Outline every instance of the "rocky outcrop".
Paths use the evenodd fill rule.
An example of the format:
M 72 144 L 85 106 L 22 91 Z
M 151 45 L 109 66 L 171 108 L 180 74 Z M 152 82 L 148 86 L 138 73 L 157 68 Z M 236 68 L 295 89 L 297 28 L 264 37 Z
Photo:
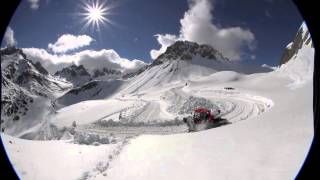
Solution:
M 208 60 L 219 60 L 226 61 L 230 61 L 225 57 L 218 51 L 212 47 L 206 44 L 200 45 L 194 42 L 186 41 L 176 41 L 175 43 L 168 47 L 167 48 L 165 52 L 157 57 L 150 65 L 147 65 L 141 68 L 137 71 L 133 73 L 126 74 L 122 77 L 125 78 L 130 78 L 136 76 L 149 69 L 153 67 L 165 63 L 163 62 L 172 61 L 180 61 L 178 60 L 186 61 L 190 61 L 196 57 L 201 57 Z
M 228 59 L 224 57 L 221 53 L 212 47 L 208 45 L 202 44 L 204 45 L 200 45 L 194 42 L 186 41 L 176 41 L 173 45 L 169 46 L 164 53 L 159 56 L 158 57 L 152 64 L 153 65 L 157 65 L 162 63 L 163 62 L 173 60 L 187 60 L 185 61 L 191 60 L 196 56 L 200 56 L 200 57 L 212 60 L 216 60 L 220 59 L 221 60 L 228 60 Z
M 1 53 L 1 71 L 3 79 L 2 84 L 3 87 L 7 87 L 8 83 L 4 83 L 9 81 L 13 84 L 18 87 L 22 87 L 23 88 L 32 94 L 46 97 L 50 95 L 53 91 L 59 90 L 63 90 L 65 88 L 60 85 L 58 81 L 51 77 L 46 69 L 42 66 L 40 62 L 34 63 L 26 57 L 22 50 L 11 47 L 1 50 L 0 55 Z
M 83 65 L 78 65 L 80 66 L 75 65 L 71 65 L 71 66 L 66 67 L 61 70 L 56 72 L 54 75 L 59 77 L 64 78 L 68 81 L 72 83 L 75 87 L 78 86 L 82 85 L 86 83 L 92 79 L 91 75 L 88 72 Z
M 120 72 L 122 71 L 112 69 L 104 68 L 100 69 L 97 69 L 93 71 L 93 78 L 96 78 L 104 76 L 120 77 L 122 73 Z
M 70 84 L 50 75 L 46 69 L 42 66 L 40 62 L 35 63 L 28 59 L 21 49 L 13 47 L 8 47 L 0 50 L 1 66 L 1 86 L 2 84 L 1 92 L 1 131 L 11 134 L 19 133 L 23 129 L 28 127 L 27 124 L 32 124 L 35 120 L 37 113 L 41 114 L 43 109 L 45 112 L 45 107 L 42 109 L 35 109 L 31 110 L 31 108 L 36 101 L 49 102 L 56 98 L 55 96 L 58 92 L 62 92 L 72 86 Z M 25 121 L 27 117 L 28 121 Z M 33 122 L 26 122 L 31 121 Z
M 124 74 L 122 77 L 124 79 L 126 79 L 134 77 L 140 74 L 149 68 L 150 68 L 150 65 L 146 65 L 136 71 L 131 73 Z
M 312 40 L 309 32 L 305 23 L 303 23 L 299 29 L 292 42 L 291 42 L 287 45 L 283 54 L 280 60 L 280 65 L 287 63 L 293 57 L 294 57 L 303 46 L 313 47 Z

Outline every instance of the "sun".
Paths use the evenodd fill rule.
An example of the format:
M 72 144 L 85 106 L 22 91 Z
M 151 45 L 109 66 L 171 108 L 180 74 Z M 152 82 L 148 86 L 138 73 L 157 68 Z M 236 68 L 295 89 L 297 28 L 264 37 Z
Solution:
M 100 21 L 104 18 L 103 15 L 104 14 L 102 10 L 98 8 L 90 8 L 88 13 L 88 17 L 90 20 L 91 21 Z
M 104 17 L 106 14 L 107 8 L 102 6 L 98 4 L 98 2 L 97 1 L 95 5 L 93 2 L 93 4 L 86 6 L 88 7 L 84 10 L 88 11 L 84 14 L 86 15 L 86 19 L 90 22 L 96 23 L 100 23 L 104 21 L 105 19 L 105 17 Z
M 102 25 L 106 25 L 106 23 L 111 23 L 111 22 L 108 18 L 109 13 L 110 15 L 110 10 L 111 8 L 106 5 L 104 1 L 104 3 L 102 3 L 98 0 L 89 1 L 83 4 L 82 9 L 83 12 L 79 13 L 82 17 L 82 21 L 85 22 L 85 26 L 83 27 L 87 28 L 90 27 L 94 29 L 100 30 L 100 26 Z

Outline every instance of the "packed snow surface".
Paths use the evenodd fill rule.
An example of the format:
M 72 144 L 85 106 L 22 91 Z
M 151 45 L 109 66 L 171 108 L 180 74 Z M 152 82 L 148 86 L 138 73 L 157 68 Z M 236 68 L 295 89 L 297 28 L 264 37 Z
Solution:
M 123 142 L 109 143 L 111 144 L 91 145 L 75 144 L 68 140 L 38 141 L 26 140 L 12 137 L 2 134 L 1 137 L 7 151 L 13 153 L 10 157 L 12 163 L 20 179 L 71 179 L 84 179 L 88 178 L 97 172 L 103 172 L 110 167 L 109 165 L 114 157 L 119 153 L 121 149 L 125 144 Z

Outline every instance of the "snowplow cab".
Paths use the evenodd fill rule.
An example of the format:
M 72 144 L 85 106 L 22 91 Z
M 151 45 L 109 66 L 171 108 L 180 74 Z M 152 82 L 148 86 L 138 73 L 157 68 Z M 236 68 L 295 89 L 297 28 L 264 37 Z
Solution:
M 205 108 L 199 108 L 194 110 L 193 119 L 195 124 L 198 124 L 202 122 L 212 122 L 214 118 L 213 115 L 212 115 L 210 110 Z

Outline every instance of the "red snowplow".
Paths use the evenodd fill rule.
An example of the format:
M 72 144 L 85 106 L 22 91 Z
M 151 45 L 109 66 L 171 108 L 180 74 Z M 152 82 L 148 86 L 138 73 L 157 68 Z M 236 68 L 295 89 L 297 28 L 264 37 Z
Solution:
M 219 109 L 215 112 L 214 113 L 210 110 L 206 108 L 198 108 L 194 110 L 193 115 L 186 118 L 183 118 L 183 121 L 188 124 L 189 130 L 190 131 L 195 131 L 207 129 L 213 127 L 217 127 L 215 126 L 220 125 L 226 123 L 226 120 L 219 117 L 220 113 L 221 113 Z

